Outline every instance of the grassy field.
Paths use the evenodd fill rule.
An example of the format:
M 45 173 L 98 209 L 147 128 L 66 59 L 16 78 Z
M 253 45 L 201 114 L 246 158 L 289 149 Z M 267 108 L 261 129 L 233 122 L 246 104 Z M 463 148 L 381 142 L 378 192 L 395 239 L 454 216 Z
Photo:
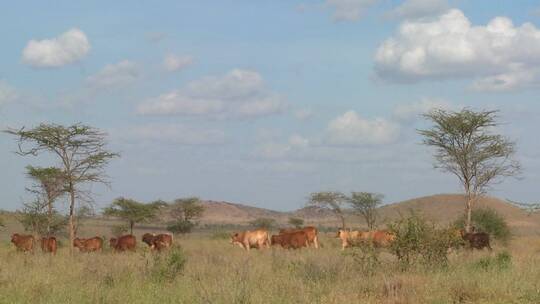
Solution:
M 430 268 L 419 267 L 405 271 L 400 269 L 393 256 L 385 252 L 380 253 L 378 263 L 364 257 L 357 250 L 339 251 L 338 241 L 329 236 L 321 237 L 325 248 L 290 251 L 274 248 L 269 250 L 245 252 L 229 244 L 228 240 L 208 234 L 199 234 L 175 240 L 179 248 L 168 254 L 152 254 L 140 244 L 137 253 L 115 254 L 108 251 L 98 254 L 80 254 L 70 257 L 67 248 L 62 247 L 56 256 L 44 255 L 38 251 L 34 254 L 19 254 L 7 241 L 0 244 L 0 303 L 435 303 L 540 303 L 540 238 L 531 237 L 514 239 L 507 249 L 497 245 L 493 253 L 463 251 L 452 254 L 449 266 Z M 494 262 L 497 254 L 506 250 L 512 255 L 511 262 L 501 265 Z

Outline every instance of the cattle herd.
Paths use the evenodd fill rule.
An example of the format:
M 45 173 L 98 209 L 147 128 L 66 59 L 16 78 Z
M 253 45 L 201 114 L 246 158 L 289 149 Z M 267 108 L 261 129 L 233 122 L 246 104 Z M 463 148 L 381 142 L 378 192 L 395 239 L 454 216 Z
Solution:
M 267 229 L 248 230 L 232 234 L 230 240 L 231 244 L 237 245 L 247 251 L 253 248 L 259 249 L 268 248 L 272 246 L 279 246 L 286 249 L 298 249 L 304 247 L 320 248 L 317 228 L 310 226 L 302 228 L 295 228 L 281 229 L 277 235 L 270 235 Z M 365 231 L 355 231 L 339 229 L 336 236 L 341 240 L 341 250 L 361 242 L 370 243 L 377 247 L 389 247 L 395 239 L 395 235 L 385 230 Z M 155 234 L 147 233 L 142 236 L 142 242 L 148 245 L 151 251 L 162 251 L 171 247 L 173 243 L 173 234 Z M 489 234 L 482 232 L 475 232 L 467 233 L 459 231 L 461 238 L 468 243 L 470 248 L 479 249 L 487 248 L 491 250 Z M 111 238 L 109 242 L 110 248 L 117 252 L 130 251 L 135 251 L 137 243 L 136 237 L 130 234 L 121 236 L 117 238 Z M 74 238 L 73 247 L 78 248 L 80 252 L 99 252 L 103 250 L 103 240 L 100 236 L 86 239 Z M 34 236 L 15 233 L 10 239 L 18 251 L 33 252 L 36 241 Z M 42 251 L 47 253 L 56 254 L 57 248 L 57 239 L 53 236 L 42 237 L 40 241 Z

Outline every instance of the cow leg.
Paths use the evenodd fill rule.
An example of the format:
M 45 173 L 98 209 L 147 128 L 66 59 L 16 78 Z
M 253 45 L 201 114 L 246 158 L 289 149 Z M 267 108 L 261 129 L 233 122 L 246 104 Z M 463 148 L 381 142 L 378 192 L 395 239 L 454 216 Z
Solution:
M 318 238 L 316 235 L 313 241 L 314 245 L 314 246 L 317 250 L 319 247 Z
M 250 247 L 251 247 L 249 243 L 250 242 L 244 242 L 242 243 L 245 250 L 249 252 L 250 251 Z

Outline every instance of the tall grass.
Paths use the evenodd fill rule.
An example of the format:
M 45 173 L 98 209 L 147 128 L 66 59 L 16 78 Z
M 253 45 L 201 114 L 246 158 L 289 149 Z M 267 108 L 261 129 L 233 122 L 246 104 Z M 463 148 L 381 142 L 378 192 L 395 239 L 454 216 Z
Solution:
M 141 246 L 136 253 L 116 254 L 108 251 L 96 254 L 80 254 L 70 257 L 67 248 L 61 248 L 56 256 L 17 253 L 9 243 L 0 244 L 0 303 L 396 303 L 435 303 L 540 303 L 540 239 L 515 239 L 507 249 L 496 248 L 494 253 L 462 251 L 451 255 L 447 268 L 412 268 L 402 272 L 394 256 L 383 250 L 375 258 L 371 252 L 361 248 L 340 252 L 337 239 L 323 238 L 324 248 L 290 251 L 274 248 L 269 250 L 245 252 L 222 239 L 198 235 L 175 240 L 182 246 L 169 253 L 156 254 Z

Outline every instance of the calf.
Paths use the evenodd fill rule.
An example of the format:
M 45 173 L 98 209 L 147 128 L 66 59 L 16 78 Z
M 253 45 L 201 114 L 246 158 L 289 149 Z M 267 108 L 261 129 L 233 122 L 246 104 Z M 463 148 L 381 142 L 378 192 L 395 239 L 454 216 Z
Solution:
M 110 241 L 111 248 L 119 252 L 127 251 L 125 250 L 135 251 L 136 247 L 136 238 L 132 235 L 124 235 L 117 238 L 111 238 Z
M 151 250 L 155 249 L 159 251 L 170 248 L 172 246 L 173 240 L 173 236 L 170 234 L 153 234 L 147 233 L 142 236 L 142 241 L 147 244 L 150 248 Z
M 22 251 L 25 252 L 29 251 L 33 251 L 33 248 L 35 240 L 33 236 L 31 235 L 21 235 L 17 233 L 16 233 L 11 236 L 11 242 L 14 244 L 18 251 Z
M 318 236 L 318 232 L 316 228 L 312 226 L 307 226 L 309 227 L 297 228 L 280 229 L 279 234 L 289 233 L 301 231 L 305 232 L 308 241 L 308 245 L 312 245 L 316 248 L 319 248 Z
M 480 249 L 487 248 L 491 251 L 492 249 L 490 245 L 490 238 L 489 234 L 482 232 L 477 232 L 467 233 L 463 231 L 461 233 L 463 240 L 464 240 L 469 243 L 469 247 L 472 249 L 477 249 L 482 250 Z
M 272 235 L 271 240 L 271 245 L 279 245 L 286 249 L 298 249 L 304 247 L 308 247 L 309 245 L 307 234 L 304 231 L 301 230 L 288 233 L 282 233 L 278 235 Z
M 57 241 L 55 237 L 51 236 L 49 237 L 43 237 L 41 240 L 41 248 L 43 252 L 46 252 L 51 253 L 54 255 L 56 254 L 57 248 Z
M 95 237 L 87 239 L 78 238 L 74 239 L 73 246 L 79 249 L 80 252 L 89 252 L 102 251 L 103 245 L 103 239 L 100 237 Z

